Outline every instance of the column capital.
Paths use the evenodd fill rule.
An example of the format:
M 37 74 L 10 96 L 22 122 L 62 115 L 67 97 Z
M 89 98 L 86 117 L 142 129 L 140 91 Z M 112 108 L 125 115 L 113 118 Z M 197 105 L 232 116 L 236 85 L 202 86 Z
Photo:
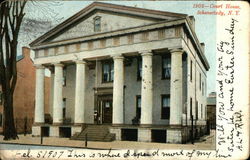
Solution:
M 45 66 L 44 66 L 40 64 L 36 64 L 34 65 L 36 69 L 45 69 Z
M 83 60 L 75 60 L 73 61 L 77 64 L 86 64 L 87 62 Z
M 181 55 L 184 51 L 183 48 L 171 48 L 173 49 L 169 49 L 171 54 L 176 53 L 181 53 Z
M 139 51 L 139 54 L 141 54 L 141 56 L 152 56 L 153 55 L 151 50 L 142 50 L 144 51 Z
M 46 67 L 51 71 L 49 72 L 54 73 L 54 67 L 50 65 L 51 66 Z
M 119 59 L 123 60 L 125 58 L 120 54 L 115 54 L 117 55 L 112 55 L 112 57 L 114 60 Z
M 64 65 L 61 63 L 52 63 L 52 65 L 59 67 L 63 67 Z

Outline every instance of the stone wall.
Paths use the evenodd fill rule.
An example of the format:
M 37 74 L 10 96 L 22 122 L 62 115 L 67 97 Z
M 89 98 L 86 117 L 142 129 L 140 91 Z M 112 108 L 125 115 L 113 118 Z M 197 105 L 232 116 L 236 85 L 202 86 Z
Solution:
M 141 80 L 137 80 L 137 63 L 138 57 L 133 57 L 130 65 L 125 65 L 125 95 L 124 100 L 125 124 L 132 124 L 132 120 L 136 115 L 136 96 L 141 94 Z M 166 94 L 170 94 L 170 79 L 162 79 L 162 73 L 161 69 L 162 65 L 161 55 L 153 55 L 153 89 L 154 87 L 153 96 L 153 124 L 169 124 L 169 120 L 161 119 L 161 95 Z M 92 68 L 86 67 L 86 89 L 85 114 L 85 123 L 94 123 L 94 87 L 112 87 L 114 83 L 102 83 L 102 77 L 101 79 L 102 73 L 101 63 L 99 60 L 96 65 L 98 72 Z M 75 65 L 70 65 L 66 67 L 67 74 L 66 72 L 67 81 L 63 91 L 63 97 L 66 98 L 66 117 L 71 118 L 71 122 L 75 121 L 74 120 L 74 111 L 75 79 Z M 188 72 L 186 68 L 184 68 L 184 72 Z M 97 74 L 97 81 L 95 78 Z M 165 54 L 170 54 L 169 52 Z M 185 98 L 187 96 L 184 94 Z

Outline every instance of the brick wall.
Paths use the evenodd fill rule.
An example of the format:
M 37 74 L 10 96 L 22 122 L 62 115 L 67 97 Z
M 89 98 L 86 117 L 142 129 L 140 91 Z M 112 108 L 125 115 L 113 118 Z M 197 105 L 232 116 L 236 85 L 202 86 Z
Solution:
M 17 128 L 17 132 L 20 133 L 24 132 L 25 125 L 28 132 L 31 132 L 31 128 L 33 121 L 34 117 L 35 101 L 35 77 L 36 71 L 31 58 L 30 57 L 30 49 L 26 47 L 22 47 L 22 52 L 23 58 L 18 61 L 17 62 L 17 82 L 16 87 L 14 93 L 14 103 L 13 101 L 14 112 L 15 124 Z M 49 94 L 50 82 L 50 77 L 45 77 L 45 113 L 48 113 Z M 2 113 L 3 108 L 4 107 L 0 105 L 0 113 Z M 0 132 L 2 132 L 2 128 L 0 125 Z

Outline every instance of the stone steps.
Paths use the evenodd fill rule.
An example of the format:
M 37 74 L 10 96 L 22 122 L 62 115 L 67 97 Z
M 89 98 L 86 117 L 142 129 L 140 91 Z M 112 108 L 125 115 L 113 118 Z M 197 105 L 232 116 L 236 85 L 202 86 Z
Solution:
M 109 142 L 115 140 L 115 134 L 113 134 L 109 133 L 109 129 L 107 125 L 90 125 L 86 126 L 84 130 L 83 130 L 79 133 L 75 133 L 71 138 L 71 139 L 76 140 L 80 140 L 85 141 L 86 139 L 86 134 L 87 136 L 87 140 L 90 141 L 102 141 Z

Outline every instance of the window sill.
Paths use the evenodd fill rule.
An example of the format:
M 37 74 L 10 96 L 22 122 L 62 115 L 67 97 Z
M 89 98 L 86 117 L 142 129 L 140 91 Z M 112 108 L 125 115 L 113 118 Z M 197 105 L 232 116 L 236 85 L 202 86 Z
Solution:
M 105 82 L 103 80 L 102 84 L 114 83 L 112 82 L 114 81 L 109 81 Z
M 161 118 L 161 120 L 169 120 L 171 119 L 165 118 Z
M 166 78 L 162 77 L 161 80 L 170 80 L 171 78 L 172 77 Z

